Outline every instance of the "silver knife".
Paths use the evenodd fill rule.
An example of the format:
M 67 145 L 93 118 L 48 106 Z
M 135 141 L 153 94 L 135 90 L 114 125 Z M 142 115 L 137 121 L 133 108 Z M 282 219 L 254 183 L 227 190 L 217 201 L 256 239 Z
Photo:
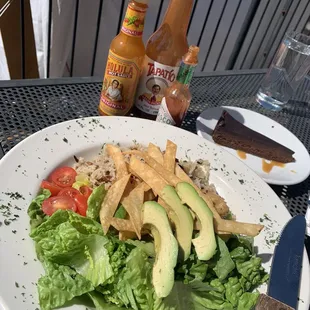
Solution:
M 298 298 L 301 274 L 306 226 L 306 221 L 304 215 L 297 215 L 288 222 L 284 228 L 274 252 L 267 295 L 261 294 L 255 309 L 258 310 L 262 309 L 267 310 L 277 310 L 296 309 Z

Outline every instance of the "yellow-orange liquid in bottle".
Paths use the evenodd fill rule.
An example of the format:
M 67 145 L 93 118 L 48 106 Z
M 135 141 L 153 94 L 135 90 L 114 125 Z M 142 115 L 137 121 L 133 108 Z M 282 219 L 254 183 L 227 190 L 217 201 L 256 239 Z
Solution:
M 190 18 L 193 0 L 170 0 L 169 6 L 165 15 L 163 22 L 156 32 L 151 36 L 147 43 L 142 75 L 138 87 L 135 102 L 135 113 L 139 116 L 155 120 L 166 88 L 170 86 L 176 79 L 178 72 L 180 63 L 182 56 L 186 54 L 188 50 L 188 44 L 186 35 Z
M 142 38 L 144 23 L 148 0 L 130 0 L 120 33 L 113 39 L 111 43 L 105 72 L 99 106 L 99 114 L 104 115 L 126 115 L 133 106 L 135 94 L 141 71 L 145 54 L 145 47 Z
M 195 68 L 198 62 L 198 58 L 199 48 L 196 46 L 190 46 L 188 51 L 183 58 L 177 78 L 175 82 L 169 87 L 165 90 L 165 94 L 162 100 L 160 108 L 157 116 L 156 121 L 173 125 L 180 127 L 189 107 L 192 97 L 189 88 L 190 83 L 194 73 Z

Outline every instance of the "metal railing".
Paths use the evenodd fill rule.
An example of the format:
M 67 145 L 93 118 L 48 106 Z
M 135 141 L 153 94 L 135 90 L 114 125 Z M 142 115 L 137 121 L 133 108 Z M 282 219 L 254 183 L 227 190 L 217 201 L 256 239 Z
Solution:
M 283 33 L 291 27 L 305 29 L 310 20 L 310 2 L 303 0 L 274 0 L 270 1 L 250 0 L 238 0 L 230 1 L 226 0 L 195 0 L 190 19 L 188 33 L 190 42 L 202 47 L 200 71 L 204 71 L 237 69 L 269 67 L 272 57 L 266 51 L 272 50 L 274 55 L 281 38 L 278 33 Z M 95 32 L 94 46 L 90 66 L 90 74 L 94 76 L 96 62 L 101 23 L 106 18 L 103 8 L 104 3 L 113 2 L 110 0 L 99 0 L 98 6 L 97 25 Z M 79 9 L 81 2 L 86 0 L 76 0 L 74 14 L 73 32 L 69 70 L 70 76 L 74 76 L 75 57 L 77 52 L 76 47 L 78 36 L 77 28 L 80 21 Z M 20 0 L 21 48 L 21 76 L 25 79 L 25 33 L 24 0 Z M 53 0 L 48 0 L 49 9 L 48 20 L 48 44 L 46 65 L 47 69 L 47 77 L 50 77 L 53 7 Z M 159 26 L 168 0 L 159 0 L 158 11 L 151 14 L 156 14 L 154 25 L 154 31 Z M 117 21 L 117 30 L 115 35 L 119 32 L 127 2 L 127 0 L 120 0 L 120 9 Z M 196 19 L 204 15 L 204 19 L 199 21 L 200 29 L 197 25 Z M 203 1 L 207 9 L 202 15 L 201 10 Z M 247 13 L 239 22 L 242 10 Z M 224 24 L 228 18 L 230 24 Z M 231 17 L 228 11 L 232 8 Z M 107 50 L 110 42 L 106 42 Z M 264 58 L 260 61 L 256 60 L 260 57 Z M 308 19 L 304 19 L 308 13 Z M 213 59 L 216 53 L 217 58 Z M 256 50 L 253 46 L 257 46 Z

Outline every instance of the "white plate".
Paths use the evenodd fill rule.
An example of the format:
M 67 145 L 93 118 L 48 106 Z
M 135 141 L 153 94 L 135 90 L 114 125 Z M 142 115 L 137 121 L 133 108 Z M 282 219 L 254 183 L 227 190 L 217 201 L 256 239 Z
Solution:
M 310 175 L 310 157 L 308 151 L 299 139 L 283 126 L 271 119 L 263 115 L 249 110 L 236 107 L 228 107 L 224 106 L 222 107 L 210 108 L 201 113 L 197 119 L 196 123 L 197 133 L 200 136 L 214 143 L 212 136 L 212 133 L 223 111 L 226 110 L 237 120 L 253 130 L 254 130 L 293 150 L 296 153 L 292 156 L 297 160 L 293 163 L 289 163 L 282 167 L 274 166 L 269 173 L 264 172 L 262 167 L 263 161 L 261 158 L 250 154 L 246 154 L 246 159 L 241 159 L 238 155 L 236 150 L 226 147 L 222 147 L 227 151 L 240 159 L 269 184 L 286 185 L 291 185 L 299 183 L 305 180 Z
M 240 161 L 220 147 L 189 132 L 155 122 L 133 118 L 117 117 L 97 117 L 70 121 L 47 128 L 35 134 L 21 142 L 0 161 L 0 194 L 1 204 L 6 205 L 11 204 L 12 217 L 6 218 L 0 211 L 0 221 L 11 219 L 17 214 L 16 220 L 7 225 L 0 225 L 0 309 L 11 310 L 22 309 L 34 310 L 38 305 L 37 293 L 35 284 L 43 271 L 41 264 L 37 261 L 34 244 L 28 235 L 29 231 L 29 222 L 27 214 L 27 208 L 31 200 L 37 193 L 41 180 L 47 177 L 51 171 L 60 165 L 73 164 L 73 155 L 90 158 L 97 155 L 104 143 L 120 143 L 124 145 L 132 145 L 135 141 L 146 145 L 150 142 L 158 144 L 161 148 L 165 147 L 166 139 L 170 139 L 178 144 L 178 158 L 184 158 L 188 156 L 193 159 L 204 158 L 209 160 L 212 166 L 211 180 L 239 220 L 258 223 L 267 213 L 271 221 L 265 220 L 266 228 L 255 240 L 255 245 L 264 261 L 264 266 L 269 272 L 274 245 L 265 241 L 277 237 L 285 223 L 290 219 L 290 215 L 280 200 L 267 184 Z M 304 263 L 302 271 L 302 281 L 300 295 L 299 309 L 308 310 L 310 280 L 308 259 L 304 251 Z M 5 192 L 18 192 L 23 195 L 24 199 L 11 199 Z M 76 310 L 81 309 L 85 310 L 85 306 L 79 305 L 71 305 L 68 309 Z

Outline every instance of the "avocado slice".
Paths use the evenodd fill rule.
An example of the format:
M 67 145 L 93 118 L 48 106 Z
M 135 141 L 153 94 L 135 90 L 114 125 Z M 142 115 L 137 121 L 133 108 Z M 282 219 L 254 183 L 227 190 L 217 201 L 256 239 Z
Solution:
M 167 184 L 164 188 L 161 194 L 161 198 L 169 205 L 172 211 L 169 215 L 175 225 L 176 230 L 175 235 L 180 247 L 179 252 L 179 260 L 184 261 L 189 257 L 191 250 L 191 245 L 193 230 L 193 219 L 189 210 L 186 206 L 183 205 L 178 195 L 173 187 Z
M 152 273 L 152 280 L 155 291 L 158 298 L 163 298 L 168 296 L 172 289 L 174 284 L 174 269 L 177 263 L 178 249 L 178 243 L 173 235 L 166 212 L 163 207 L 156 202 L 152 201 L 144 202 L 143 209 L 143 224 L 151 226 L 155 244 L 156 257 Z
M 198 237 L 192 240 L 198 257 L 201 260 L 208 260 L 212 258 L 215 253 L 217 248 L 214 230 L 213 221 L 213 214 L 203 199 L 199 195 L 192 185 L 185 182 L 181 182 L 176 185 L 176 189 L 177 193 L 181 199 L 181 201 L 194 211 L 198 218 L 201 224 L 201 229 Z

